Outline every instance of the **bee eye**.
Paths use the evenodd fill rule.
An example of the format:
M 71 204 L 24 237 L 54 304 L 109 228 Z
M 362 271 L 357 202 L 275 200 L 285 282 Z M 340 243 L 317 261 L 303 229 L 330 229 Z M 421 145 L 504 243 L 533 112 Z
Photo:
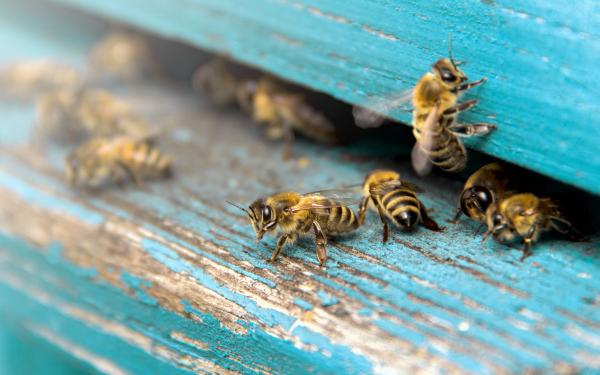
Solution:
M 492 224 L 495 226 L 493 227 L 499 226 L 502 222 L 502 215 L 498 214 L 494 214 L 492 218 Z
M 264 206 L 262 210 L 262 213 L 263 219 L 269 219 L 271 216 L 271 208 L 268 206 Z
M 472 196 L 477 203 L 478 208 L 485 212 L 491 203 L 493 199 L 491 191 L 484 187 L 480 186 L 477 186 L 473 188 Z
M 453 82 L 456 80 L 456 76 L 448 69 L 446 68 L 441 68 L 440 71 L 440 75 L 443 81 L 449 82 Z

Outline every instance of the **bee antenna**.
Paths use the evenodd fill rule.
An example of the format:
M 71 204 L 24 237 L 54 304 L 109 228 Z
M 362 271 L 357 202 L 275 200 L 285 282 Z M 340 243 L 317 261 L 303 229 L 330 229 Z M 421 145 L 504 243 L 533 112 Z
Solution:
M 250 211 L 248 209 L 244 208 L 239 205 L 235 203 L 230 201 L 225 201 L 229 204 L 239 209 L 247 214 L 251 216 Z
M 487 240 L 491 234 L 492 232 L 492 230 L 487 230 L 483 235 L 482 241 L 480 242 L 484 242 L 487 241 Z
M 451 62 L 456 69 L 456 64 L 453 58 L 452 53 L 452 34 L 450 31 L 449 36 L 449 49 L 448 54 Z

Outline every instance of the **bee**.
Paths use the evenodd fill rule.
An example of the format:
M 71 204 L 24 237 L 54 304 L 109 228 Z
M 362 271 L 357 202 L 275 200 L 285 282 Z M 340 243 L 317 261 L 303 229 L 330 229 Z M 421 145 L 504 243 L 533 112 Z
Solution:
M 420 189 L 401 178 L 399 173 L 389 170 L 375 170 L 366 177 L 362 186 L 364 196 L 360 205 L 359 212 L 359 224 L 362 225 L 365 219 L 367 207 L 370 207 L 378 212 L 383 226 L 383 243 L 387 242 L 388 238 L 388 219 L 396 226 L 406 230 L 411 230 L 415 228 L 417 224 L 421 224 L 428 229 L 434 231 L 440 231 L 442 230 L 435 221 L 430 218 L 424 205 L 418 198 L 416 194 Z
M 311 230 L 314 234 L 316 243 L 316 255 L 320 265 L 324 265 L 327 259 L 327 238 L 331 236 L 338 236 L 348 234 L 359 228 L 359 222 L 353 210 L 339 198 L 327 198 L 327 191 L 304 194 L 293 192 L 283 192 L 255 200 L 247 209 L 230 202 L 229 203 L 245 212 L 248 216 L 255 232 L 257 242 L 261 240 L 266 233 L 281 234 L 270 260 L 275 261 L 285 244 L 292 244 L 301 236 L 310 235 Z
M 71 143 L 94 136 L 103 137 L 122 136 L 151 137 L 152 131 L 144 120 L 138 116 L 126 102 L 103 90 L 88 90 L 83 88 L 75 90 L 67 89 L 50 92 L 40 97 L 36 104 L 38 129 L 40 135 L 62 142 Z
M 238 95 L 238 90 L 244 85 L 245 81 L 240 78 L 235 76 L 224 59 L 220 58 L 216 58 L 197 68 L 192 77 L 192 84 L 195 89 L 206 91 L 216 105 L 225 106 L 237 103 Z
M 266 125 L 266 133 L 268 138 L 275 140 L 285 139 L 284 159 L 292 158 L 293 150 L 294 132 L 326 144 L 334 144 L 338 142 L 335 127 L 331 121 L 309 103 L 304 95 L 292 91 L 270 76 L 265 76 L 256 81 L 248 81 L 239 87 L 237 96 L 239 105 L 251 114 L 255 122 Z
M 140 186 L 143 180 L 166 177 L 170 175 L 172 161 L 170 157 L 164 154 L 146 140 L 140 140 L 130 137 L 122 137 L 108 138 L 96 137 L 83 144 L 68 155 L 66 159 L 66 168 L 67 180 L 73 187 L 81 187 L 98 188 L 110 182 L 120 185 L 129 180 Z
M 484 123 L 468 124 L 458 123 L 457 118 L 459 114 L 472 108 L 477 104 L 478 100 L 469 100 L 458 104 L 458 97 L 466 91 L 487 82 L 485 78 L 469 83 L 467 77 L 459 67 L 460 63 L 455 62 L 452 56 L 450 42 L 449 58 L 443 58 L 432 64 L 432 71 L 422 76 L 414 88 L 385 99 L 377 99 L 365 108 L 354 108 L 355 121 L 359 127 L 371 127 L 380 125 L 384 118 L 380 115 L 388 113 L 394 108 L 398 108 L 412 100 L 413 111 L 412 116 L 413 134 L 416 140 L 411 155 L 412 163 L 415 170 L 419 175 L 427 175 L 431 170 L 432 166 L 436 166 L 447 172 L 459 172 L 465 168 L 467 160 L 467 154 L 461 138 L 478 135 L 484 135 L 489 133 L 497 127 L 492 124 Z
M 19 62 L 8 65 L 0 69 L 0 86 L 5 95 L 9 97 L 24 100 L 32 99 L 47 92 L 59 89 L 73 89 L 81 86 L 83 82 L 81 75 L 77 70 L 70 66 L 60 62 L 51 60 L 34 60 L 30 61 Z
M 467 180 L 460 195 L 459 202 L 453 221 L 455 224 L 463 213 L 472 219 L 481 223 L 486 223 L 486 210 L 491 204 L 500 200 L 517 192 L 519 180 L 509 165 L 503 163 L 495 162 L 484 166 L 471 175 Z
M 517 237 L 523 238 L 522 261 L 531 255 L 531 249 L 532 243 L 537 241 L 542 232 L 555 231 L 568 236 L 574 240 L 580 237 L 578 232 L 564 216 L 561 211 L 557 202 L 548 198 L 540 198 L 531 193 L 519 193 L 505 198 L 491 204 L 486 211 L 486 221 L 488 229 L 484 236 L 484 241 L 491 235 L 499 242 L 505 242 L 510 241 Z
M 110 33 L 93 46 L 88 57 L 88 67 L 92 78 L 104 78 L 131 81 L 135 81 L 143 79 L 158 72 L 158 67 L 153 57 L 152 51 L 147 41 L 144 37 L 127 32 L 118 31 Z

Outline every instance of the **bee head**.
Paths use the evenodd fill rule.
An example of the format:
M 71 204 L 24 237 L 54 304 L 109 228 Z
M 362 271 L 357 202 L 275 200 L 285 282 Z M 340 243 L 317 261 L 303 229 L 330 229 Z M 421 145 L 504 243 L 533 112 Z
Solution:
M 253 105 L 252 105 L 257 88 L 257 83 L 254 81 L 246 81 L 239 86 L 237 90 L 237 99 L 238 103 L 243 110 L 250 112 L 252 109 Z
M 436 76 L 446 85 L 450 88 L 455 88 L 459 86 L 463 82 L 467 81 L 467 77 L 452 59 L 448 58 L 444 58 L 437 61 L 433 66 L 433 71 Z
M 496 203 L 491 203 L 486 212 L 486 221 L 488 229 L 484 236 L 485 241 L 491 233 L 497 241 L 503 242 L 512 240 L 515 236 L 515 233 L 506 215 L 500 211 Z
M 265 233 L 274 230 L 277 224 L 277 217 L 275 208 L 270 205 L 263 199 L 258 199 L 250 205 L 248 213 L 250 219 L 256 234 L 257 241 L 261 240 Z
M 460 206 L 463 213 L 474 220 L 482 221 L 486 221 L 486 212 L 488 208 L 493 201 L 493 194 L 488 188 L 481 186 L 474 186 L 464 190 L 461 195 L 460 200 Z

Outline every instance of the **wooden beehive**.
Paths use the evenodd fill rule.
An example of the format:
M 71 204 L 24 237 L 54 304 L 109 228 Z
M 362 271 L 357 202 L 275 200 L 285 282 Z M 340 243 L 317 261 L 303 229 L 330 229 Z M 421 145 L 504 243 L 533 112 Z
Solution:
M 266 142 L 258 129 L 240 114 L 223 111 L 184 88 L 152 83 L 125 88 L 122 94 L 165 132 L 158 142 L 177 162 L 173 180 L 91 194 L 75 192 L 65 184 L 62 169 L 65 148 L 57 146 L 41 153 L 28 146 L 35 117 L 31 105 L 0 102 L 0 308 L 13 331 L 22 329 L 105 373 L 304 373 L 441 372 L 498 373 L 599 371 L 600 343 L 598 234 L 579 244 L 553 239 L 536 245 L 534 257 L 521 264 L 519 250 L 491 242 L 482 245 L 474 223 L 450 224 L 462 182 L 439 174 L 423 179 L 425 202 L 447 230 L 442 234 L 421 230 L 410 235 L 394 230 L 390 244 L 380 244 L 380 227 L 374 219 L 354 237 L 331 244 L 327 268 L 319 268 L 310 241 L 288 248 L 277 263 L 266 262 L 275 243 L 272 238 L 257 245 L 247 220 L 224 201 L 249 202 L 259 196 L 282 189 L 309 191 L 359 182 L 372 168 L 391 167 L 414 179 L 408 161 L 392 162 L 394 142 L 359 142 L 345 148 L 327 148 L 303 140 L 297 143 L 297 154 L 308 157 L 310 165 L 280 160 L 281 145 Z M 214 51 L 356 105 L 371 96 L 410 88 L 433 60 L 447 54 L 448 33 L 452 33 L 456 59 L 469 61 L 464 71 L 472 78 L 487 76 L 490 82 L 475 93 L 482 103 L 465 119 L 497 122 L 499 130 L 488 139 L 470 142 L 468 146 L 596 194 L 600 192 L 598 80 L 599 32 L 598 6 L 592 2 L 416 1 L 255 1 L 250 5 L 231 0 L 124 1 L 61 0 L 61 4 L 2 0 L 0 16 L 0 62 L 48 55 L 83 66 L 87 48 L 107 30 L 96 16 L 113 19 Z M 26 357 L 5 371 L 17 372 L 28 363 Z M 397 112 L 394 117 L 409 123 L 409 113 Z

